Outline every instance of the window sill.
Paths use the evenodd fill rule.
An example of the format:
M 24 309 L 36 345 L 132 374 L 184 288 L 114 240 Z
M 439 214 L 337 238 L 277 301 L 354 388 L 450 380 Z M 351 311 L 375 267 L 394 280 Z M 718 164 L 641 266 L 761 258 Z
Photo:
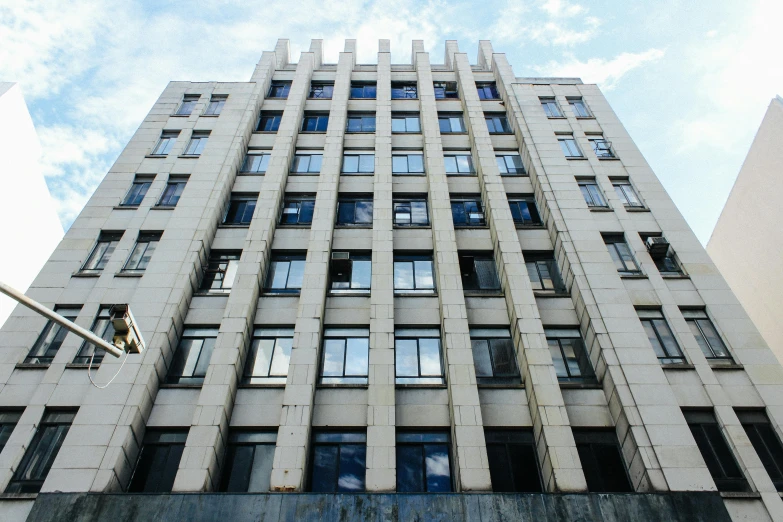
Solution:
M 328 297 L 343 297 L 341 296 L 350 297 L 369 297 L 371 293 L 370 290 L 344 290 L 340 291 L 330 290 L 326 293 Z
M 179 158 L 188 159 L 196 159 L 200 157 L 200 153 L 199 155 L 189 155 L 184 154 L 176 156 Z
M 661 364 L 661 368 L 665 370 L 694 370 L 695 368 L 694 364 L 684 363 L 670 363 L 666 364 Z
M 176 208 L 176 205 L 172 206 L 164 205 L 158 205 L 151 207 L 150 210 L 172 210 Z
M 597 119 L 593 116 L 576 116 L 576 119 L 579 120 L 594 120 Z
M 361 173 L 357 173 L 341 172 L 340 175 L 343 176 L 374 176 L 375 172 L 367 173 L 363 172 Z
M 65 369 L 98 369 L 100 366 L 100 362 L 96 363 L 94 361 L 92 366 L 86 363 L 69 363 L 65 365 Z
M 720 496 L 723 498 L 736 498 L 757 499 L 763 498 L 759 492 L 720 492 Z
M 527 178 L 530 176 L 526 173 L 502 173 L 499 175 L 503 178 L 517 178 L 522 177 Z
M 396 389 L 447 389 L 447 385 L 445 384 L 402 384 L 396 383 L 395 386 Z
M 165 389 L 200 389 L 204 386 L 201 384 L 181 384 L 161 383 L 158 388 Z
M 200 291 L 194 292 L 193 297 L 224 297 L 230 295 L 230 289 L 225 290 Z
M 485 224 L 481 225 L 454 225 L 454 229 L 456 230 L 467 229 L 476 229 L 485 230 L 489 227 Z
M 220 116 L 220 114 L 202 114 L 200 117 L 216 118 Z
M 442 132 L 439 134 L 444 135 L 468 135 L 468 132 L 466 131 L 459 131 L 457 132 Z
M 367 98 L 369 97 L 355 98 L 351 97 L 350 100 L 375 100 L 378 98 Z
M 648 279 L 648 276 L 643 274 L 619 274 L 621 279 Z
M 274 383 L 266 384 L 261 384 L 257 383 L 255 384 L 239 384 L 237 387 L 240 389 L 284 389 L 286 384 L 272 384 Z
M 237 172 L 236 176 L 264 176 L 266 172 Z
M 290 172 L 289 175 L 294 176 L 308 176 L 312 177 L 321 175 L 320 174 L 320 172 L 316 172 L 312 173 L 308 172 Z
M 144 275 L 144 272 L 118 272 L 114 274 L 114 277 L 139 278 Z
M 467 290 L 463 290 L 464 296 L 467 297 L 504 297 L 504 293 L 501 291 L 487 291 Z
M 267 290 L 263 290 L 261 294 L 262 297 L 300 297 L 300 291 L 292 292 L 271 292 Z
M 220 224 L 217 228 L 234 229 L 245 228 L 249 228 L 250 224 Z
M 165 158 L 169 155 L 165 154 L 166 155 L 160 154 L 149 154 L 144 156 L 146 157 L 144 158 Z
M 0 493 L 0 500 L 7 501 L 13 501 L 15 500 L 20 501 L 33 500 L 37 499 L 38 493 Z
M 559 382 L 560 389 L 602 389 L 601 384 L 591 381 L 586 382 Z
M 113 210 L 137 210 L 139 207 L 139 205 L 118 205 L 113 207 Z
M 713 370 L 744 370 L 744 366 L 742 364 L 732 363 L 721 363 L 713 362 L 708 358 L 708 363 Z
M 392 173 L 393 177 L 410 176 L 423 177 L 427 175 L 424 173 L 419 173 L 399 172 L 394 172 Z
M 690 279 L 690 276 L 682 274 L 670 274 L 672 275 L 661 274 L 662 278 L 665 279 L 679 280 L 680 279 Z
M 477 387 L 480 389 L 524 389 L 525 387 L 523 383 L 509 384 L 501 384 L 481 383 L 477 383 Z
M 446 173 L 447 178 L 450 177 L 476 177 L 476 173 L 474 172 L 470 172 L 472 173 Z
M 416 97 L 399 97 L 397 98 L 393 97 L 390 99 L 394 101 L 405 100 L 417 100 L 420 98 Z
M 320 383 L 315 387 L 318 389 L 336 389 L 334 388 L 341 389 L 368 389 L 370 384 L 326 384 Z
M 277 228 L 282 229 L 309 229 L 311 228 L 311 224 L 284 224 L 280 223 L 282 224 L 278 224 Z
M 625 210 L 627 212 L 648 213 L 652 211 L 648 208 L 644 207 L 627 207 L 626 205 Z
M 252 133 L 257 134 L 277 134 L 278 131 L 255 131 Z
M 437 297 L 437 292 L 423 293 L 400 292 L 394 291 L 394 297 Z
M 372 135 L 376 134 L 376 131 L 345 131 L 345 134 L 356 135 Z
M 611 212 L 615 211 L 611 208 L 607 207 L 588 207 L 591 212 Z
M 307 100 L 332 100 L 332 98 L 320 97 L 308 97 Z
M 568 119 L 564 116 L 547 116 L 548 119 L 553 120 L 565 120 Z
M 393 131 L 392 134 L 395 135 L 401 135 L 410 134 L 419 135 L 423 134 L 419 131 L 417 132 L 397 131 Z
M 570 161 L 578 161 L 587 160 L 588 158 L 583 156 L 577 157 L 570 157 L 566 156 L 566 159 Z
M 514 132 L 489 132 L 490 136 L 499 135 L 514 135 Z
M 71 277 L 92 278 L 97 278 L 101 276 L 103 272 L 101 271 L 99 272 L 76 272 L 71 274 Z
M 300 131 L 299 134 L 309 134 L 307 135 L 316 134 L 326 134 L 326 131 Z
M 336 224 L 335 227 L 337 229 L 371 229 L 373 228 L 372 224 L 362 224 L 358 225 L 348 224 Z
M 618 161 L 621 159 L 617 157 L 598 157 L 596 158 L 600 161 Z
M 191 116 L 192 114 L 192 113 L 190 114 L 171 114 L 170 117 L 187 118 Z
M 45 363 L 47 364 L 41 363 L 18 363 L 15 365 L 15 369 L 48 369 L 51 363 Z
M 534 225 L 515 224 L 516 229 L 520 230 L 528 230 L 537 229 L 541 230 L 545 229 L 544 224 Z
M 431 229 L 431 225 L 427 224 L 428 225 L 399 225 L 395 224 L 394 226 L 393 224 L 393 229 L 403 230 L 406 229 L 420 229 L 424 230 Z
M 559 292 L 551 291 L 533 290 L 534 297 L 549 298 L 570 298 L 571 296 L 570 292 Z

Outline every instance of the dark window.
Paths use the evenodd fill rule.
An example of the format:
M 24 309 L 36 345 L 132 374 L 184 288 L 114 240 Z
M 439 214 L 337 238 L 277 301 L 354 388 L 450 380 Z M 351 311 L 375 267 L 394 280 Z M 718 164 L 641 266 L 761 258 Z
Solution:
M 315 197 L 286 197 L 281 210 L 280 225 L 309 225 L 312 223 L 315 201 Z
M 285 384 L 289 367 L 294 333 L 294 328 L 255 328 L 250 352 L 248 356 L 243 377 L 243 384 Z
M 496 293 L 500 292 L 500 284 L 497 274 L 494 260 L 491 254 L 459 254 L 459 261 L 463 290 L 470 292 L 491 293 Z
M 312 82 L 311 85 L 308 97 L 314 99 L 332 99 L 333 96 L 334 84 L 332 83 Z
M 83 272 L 95 272 L 103 270 L 108 262 L 123 234 L 122 232 L 101 232 L 97 241 L 81 270 Z
M 501 175 L 526 175 L 521 158 L 518 154 L 506 154 L 504 155 L 496 155 L 496 159 L 498 166 Z
M 113 338 L 115 331 L 112 323 L 110 319 L 110 306 L 102 306 L 99 310 L 90 330 L 95 334 L 111 344 L 112 344 Z M 79 351 L 73 361 L 74 364 L 92 364 L 90 363 L 100 364 L 103 358 L 105 353 L 102 349 L 98 349 L 92 344 L 84 341 L 81 346 Z
M 350 99 L 376 99 L 376 83 L 351 82 L 351 86 Z
M 193 384 L 198 385 L 203 384 L 218 332 L 218 328 L 185 328 L 173 357 L 167 378 L 167 384 Z
M 640 233 L 640 237 L 647 247 L 649 253 L 659 272 L 663 276 L 678 276 L 682 275 L 682 270 L 676 258 L 674 250 L 663 237 L 660 233 L 652 234 L 648 234 Z M 647 243 L 650 237 L 660 238 L 653 244 Z
M 685 358 L 669 326 L 660 310 L 646 310 L 642 309 L 637 311 L 638 315 L 650 342 L 659 360 L 663 364 L 681 364 L 686 362 Z
M 76 415 L 75 411 L 47 410 L 44 413 L 33 438 L 6 489 L 5 493 L 38 493 L 42 486 Z
M 281 81 L 272 81 L 271 84 L 268 97 L 271 98 L 281 98 L 286 99 L 289 94 L 291 86 L 291 82 Z
M 375 132 L 376 130 L 376 117 L 374 113 L 369 114 L 349 113 L 347 120 L 346 132 L 350 133 Z
M 227 492 L 237 492 L 268 493 L 270 488 L 270 480 L 274 457 L 277 435 L 275 431 L 259 431 L 231 430 L 229 434 L 226 456 L 223 466 L 223 474 L 219 491 Z
M 612 182 L 612 183 L 616 193 L 626 208 L 645 208 L 630 182 L 626 180 L 612 181 Z
M 51 364 L 68 333 L 68 330 L 49 319 L 32 348 L 27 356 L 24 360 L 24 364 Z M 54 311 L 71 321 L 75 321 L 81 308 L 61 307 L 56 307 Z
M 221 113 L 224 106 L 227 100 L 228 95 L 212 95 L 208 106 L 206 112 L 205 110 L 205 115 L 217 116 Z
M 361 226 L 372 225 L 373 219 L 373 201 L 370 197 L 369 199 L 342 199 L 338 200 L 337 217 L 337 226 L 346 226 L 357 225 Z
M 434 272 L 433 259 L 431 255 L 414 255 L 410 256 L 402 255 L 394 255 L 394 289 L 396 293 L 421 293 L 432 294 L 435 290 Z
M 443 370 L 441 358 L 440 330 L 436 329 L 418 328 L 420 329 L 396 329 L 395 334 L 395 367 L 397 384 L 432 384 L 439 385 L 444 383 Z
M 197 156 L 201 154 L 207 143 L 209 138 L 209 132 L 198 131 L 194 131 L 191 136 L 190 142 L 188 144 L 182 155 Z
M 496 134 L 511 133 L 512 131 L 511 127 L 509 123 L 506 115 L 494 115 L 486 114 L 485 118 L 488 128 L 489 134 Z
M 256 131 L 263 132 L 277 132 L 282 118 L 282 113 L 275 113 L 261 112 L 256 130 Z
M 232 194 L 228 209 L 224 220 L 224 224 L 231 225 L 249 225 L 256 207 L 258 195 L 244 195 Z
M 559 106 L 554 98 L 540 98 L 541 105 L 545 113 L 548 118 L 559 118 L 563 117 L 562 113 L 560 110 Z
M 298 294 L 301 289 L 304 275 L 305 255 L 274 255 L 271 261 L 265 291 L 269 293 L 285 293 Z
M 446 82 L 433 82 L 435 97 L 437 99 L 459 99 L 457 82 L 453 81 L 448 81 Z
M 266 172 L 268 168 L 271 156 L 268 152 L 248 151 L 241 168 L 241 173 L 247 173 L 262 174 Z
M 423 154 L 419 153 L 414 154 L 394 154 L 392 157 L 392 170 L 393 174 L 422 174 L 425 172 L 423 158 Z
M 558 380 L 562 382 L 581 382 L 594 380 L 594 375 L 587 352 L 578 329 L 564 328 L 560 329 L 546 328 L 545 332 L 550 352 Z
M 227 291 L 231 289 L 235 279 L 241 252 L 221 252 L 213 251 L 210 255 L 207 267 L 204 272 L 200 288 L 201 291 L 216 292 Z
M 641 274 L 641 269 L 636 261 L 630 248 L 621 234 L 613 235 L 604 235 L 604 240 L 607 246 L 610 255 L 620 275 L 636 275 Z
M 485 429 L 485 437 L 493 492 L 543 492 L 532 430 L 493 430 Z
M 774 428 L 763 410 L 750 411 L 746 410 L 736 412 L 739 419 L 758 456 L 778 491 L 783 491 L 783 446 Z
M 187 179 L 179 178 L 169 178 L 165 188 L 156 206 L 171 207 L 176 206 L 183 192 L 187 182 Z
M 583 180 L 578 181 L 578 185 L 588 207 L 609 207 L 595 179 Z
M 481 384 L 514 384 L 520 382 L 520 374 L 517 366 L 515 349 L 508 329 L 478 328 L 471 328 L 470 334 L 473 357 L 477 382 Z
M 577 118 L 587 118 L 592 117 L 584 101 L 580 98 L 569 98 L 568 101 L 571 107 L 574 114 Z
M 132 184 L 121 204 L 121 206 L 138 206 L 143 200 L 153 180 L 146 178 L 139 178 L 137 177 Z
M 461 114 L 439 114 L 438 117 L 440 131 L 442 134 L 453 133 L 463 133 L 467 131 Z
M 428 226 L 429 224 L 427 203 L 426 199 L 417 200 L 413 199 L 409 200 L 393 200 L 394 226 Z
M 518 225 L 541 225 L 542 222 L 533 197 L 532 196 L 521 199 L 510 199 L 509 204 L 513 220 Z
M 585 476 L 589 492 L 633 492 L 633 488 L 628 477 L 627 471 L 620 450 L 614 430 L 590 430 L 574 429 L 573 433 L 577 449 Z
M 153 254 L 161 237 L 161 233 L 148 233 L 140 232 L 136 243 L 122 270 L 124 272 L 142 272 L 146 270 Z
M 301 130 L 303 132 L 326 132 L 328 125 L 328 114 L 306 114 L 303 119 Z
M 561 277 L 557 264 L 552 253 L 525 253 L 524 255 L 526 266 L 533 290 L 544 291 L 551 291 L 555 293 L 565 293 L 566 289 Z
M 166 430 L 158 430 L 148 429 L 145 435 L 138 460 L 128 488 L 128 493 L 164 493 L 171 492 L 185 446 L 188 433 L 188 429 Z
M 321 384 L 368 384 L 369 358 L 369 329 L 355 328 L 326 328 L 324 332 L 323 349 L 323 360 L 321 372 Z
M 564 154 L 566 158 L 579 158 L 584 157 L 574 138 L 571 135 L 558 138 L 558 141 Z
M 421 131 L 419 114 L 392 113 L 392 133 L 420 133 Z
M 196 94 L 194 95 L 184 95 L 183 99 L 180 105 L 174 115 L 181 116 L 187 116 L 191 114 L 195 107 L 201 95 Z
M 455 227 L 481 227 L 486 225 L 485 215 L 482 203 L 479 199 L 462 199 L 456 200 L 452 199 L 451 204 L 453 223 Z
M 452 491 L 452 485 L 450 467 L 450 438 L 449 433 L 444 431 L 422 432 L 412 432 L 398 431 L 396 437 L 396 455 L 397 483 L 396 492 L 403 493 L 428 492 L 432 493 Z
M 12 411 L 6 410 L 4 411 L 0 411 L 0 451 L 1 453 L 22 414 L 22 411 Z
M 297 174 L 309 174 L 320 173 L 322 162 L 322 154 L 295 154 L 291 172 Z
M 461 154 L 457 155 L 450 155 L 444 156 L 445 171 L 447 175 L 469 175 L 475 172 L 473 167 L 472 156 L 469 154 Z
M 702 351 L 707 359 L 713 361 L 733 362 L 732 358 L 728 350 L 715 327 L 704 310 L 681 310 L 684 317 Z
M 374 154 L 344 154 L 343 159 L 342 173 L 347 174 L 355 174 L 374 173 L 374 168 L 375 158 Z
M 683 413 L 697 445 L 719 491 L 747 492 L 750 488 L 725 438 L 713 412 L 708 410 L 684 410 Z
M 598 158 L 615 158 L 616 156 L 614 152 L 610 141 L 606 140 L 602 137 L 597 137 L 588 139 L 592 147 L 594 152 Z
M 366 433 L 357 431 L 342 432 L 322 431 L 313 434 L 312 463 L 310 481 L 310 492 L 363 492 L 365 488 L 366 458 Z
M 501 98 L 495 82 L 477 83 L 476 84 L 480 100 L 496 100 Z
M 163 131 L 159 140 L 153 149 L 150 155 L 165 156 L 170 152 L 176 142 L 179 135 L 179 131 Z
M 345 252 L 332 252 L 330 267 L 331 292 L 336 293 L 369 293 L 371 284 L 371 256 Z
M 415 99 L 418 97 L 417 92 L 417 86 L 415 82 L 391 82 L 391 99 Z

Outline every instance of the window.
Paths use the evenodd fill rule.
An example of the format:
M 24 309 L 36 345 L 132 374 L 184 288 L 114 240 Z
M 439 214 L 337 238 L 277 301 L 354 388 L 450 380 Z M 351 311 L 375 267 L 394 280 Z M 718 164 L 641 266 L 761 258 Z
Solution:
M 22 414 L 22 411 L 13 411 L 5 410 L 0 412 L 0 451 L 1 453 Z
M 90 331 L 111 344 L 112 342 L 115 330 L 110 319 L 110 306 L 101 306 L 91 327 Z M 93 344 L 84 341 L 81 346 L 79 351 L 73 361 L 74 364 L 90 364 L 91 362 L 100 365 L 105 353 L 103 350 L 97 350 Z
M 481 199 L 452 199 L 451 204 L 453 223 L 455 227 L 480 227 L 486 225 L 485 217 Z
M 342 198 L 338 200 L 337 215 L 337 226 L 367 226 L 372 225 L 373 219 L 373 201 L 370 195 L 365 199 Z
M 200 327 L 186 327 L 180 339 L 179 344 L 171 362 L 167 378 L 167 384 L 173 384 L 201 385 L 204 381 L 218 332 L 218 328 Z
M 460 114 L 447 114 L 439 113 L 438 118 L 440 132 L 443 134 L 452 133 L 463 133 L 467 132 L 462 115 Z
M 453 81 L 441 82 L 437 81 L 433 83 L 434 91 L 436 99 L 459 99 L 457 82 Z
M 617 439 L 614 430 L 602 429 L 587 430 L 583 429 L 572 429 L 577 449 L 585 476 L 589 492 L 633 492 L 633 488 L 630 482 Z
M 450 434 L 446 431 L 416 432 L 398 431 L 396 437 L 396 445 L 397 493 L 432 492 L 451 492 L 452 488 L 450 468 Z
M 422 174 L 425 172 L 423 158 L 423 154 L 419 153 L 413 154 L 393 154 L 392 159 L 392 170 L 393 174 Z
M 543 225 L 533 197 L 527 197 L 510 199 L 509 202 L 512 217 L 516 225 L 531 226 L 538 226 Z
M 526 173 L 521 158 L 518 154 L 505 154 L 501 155 L 496 155 L 497 164 L 501 175 L 525 175 Z
M 369 352 L 369 329 L 355 328 L 326 328 L 324 332 L 323 351 L 323 360 L 321 374 L 321 384 L 368 384 Z
M 497 100 L 501 98 L 495 82 L 476 83 L 476 84 L 480 100 Z
M 128 493 L 164 493 L 171 492 L 181 458 L 183 454 L 188 433 L 187 429 L 166 430 L 148 429 L 145 434 L 136 467 L 128 488 Z
M 595 179 L 593 177 L 592 179 L 578 180 L 578 185 L 588 207 L 599 207 L 608 208 L 608 205 Z
M 550 352 L 559 382 L 580 382 L 594 380 L 594 375 L 579 330 L 575 328 L 544 328 Z
M 24 360 L 24 364 L 37 364 L 48 365 L 52 362 L 69 331 L 53 321 L 49 320 L 46 324 L 32 348 L 27 356 Z M 73 322 L 77 317 L 81 308 L 62 307 L 57 306 L 54 311 Z M 0 442 L 2 442 L 2 431 L 0 431 Z
M 139 206 L 143 200 L 152 182 L 152 178 L 139 177 L 137 176 L 126 195 L 121 204 L 121 206 L 130 206 L 132 207 Z
M 242 166 L 240 172 L 244 173 L 263 174 L 267 171 L 271 157 L 271 154 L 267 152 L 254 151 L 250 150 L 245 158 Z
M 153 149 L 150 155 L 161 156 L 166 156 L 171 150 L 176 142 L 179 132 L 180 131 L 163 131 L 157 143 Z
M 441 356 L 440 330 L 436 329 L 421 329 L 396 329 L 395 334 L 395 362 L 396 384 L 430 384 L 439 385 L 444 384 Z
M 534 440 L 533 430 L 495 430 L 485 429 L 485 438 L 493 492 L 543 492 Z
M 221 113 L 224 106 L 227 100 L 228 95 L 212 95 L 208 106 L 205 112 L 205 115 L 213 116 L 217 116 Z
M 101 232 L 97 241 L 81 270 L 83 272 L 95 272 L 103 270 L 105 266 L 108 262 L 122 236 L 122 232 Z
M 124 272 L 141 272 L 146 270 L 153 254 L 161 237 L 161 233 L 148 233 L 140 232 L 135 245 L 131 253 L 122 270 Z
M 392 113 L 392 133 L 421 133 L 420 118 L 418 114 Z
M 675 253 L 672 247 L 667 243 L 665 243 L 665 250 L 658 250 L 659 245 L 650 246 L 647 242 L 648 238 L 653 237 L 663 238 L 660 233 L 654 233 L 650 234 L 640 233 L 640 237 L 647 247 L 649 253 L 659 272 L 663 276 L 682 276 L 682 269 L 676 259 Z
M 446 174 L 459 175 L 469 175 L 475 172 L 473 167 L 472 156 L 469 154 L 460 154 L 458 155 L 448 155 L 444 156 L 444 162 Z
M 320 132 L 318 133 L 326 132 L 329 118 L 328 114 L 305 114 L 301 129 L 302 132 Z
M 334 85 L 333 83 L 317 82 L 311 82 L 310 90 L 308 96 L 309 98 L 314 99 L 332 99 L 333 95 Z
M 183 99 L 180 105 L 175 113 L 176 116 L 187 116 L 191 114 L 200 98 L 199 94 L 192 95 L 186 94 Z
M 525 262 L 533 290 L 542 291 L 550 291 L 557 294 L 566 293 L 566 289 L 561 277 L 557 264 L 552 253 L 524 253 Z
M 203 150 L 207 143 L 209 136 L 209 132 L 198 131 L 194 131 L 188 144 L 182 155 L 197 156 L 201 154 Z
M 669 326 L 660 310 L 651 310 L 639 309 L 637 313 L 652 346 L 659 360 L 663 364 L 681 364 L 687 362 Z
M 686 310 L 681 311 L 704 355 L 708 360 L 720 362 L 733 362 L 732 358 L 728 350 L 715 327 L 708 317 L 704 310 Z
M 201 282 L 200 290 L 204 292 L 223 292 L 228 291 L 232 288 L 235 278 L 241 254 L 241 252 L 225 252 L 213 251 L 210 255 L 208 263 Z
M 778 491 L 783 491 L 783 446 L 774 428 L 763 410 L 743 410 L 735 412 L 762 463 Z
M 374 173 L 374 166 L 375 158 L 374 154 L 344 154 L 343 161 L 342 173 L 347 174 L 355 174 Z
M 312 223 L 315 201 L 315 197 L 297 197 L 287 196 L 284 200 L 281 211 L 280 222 L 281 225 L 309 225 Z
M 489 134 L 498 134 L 511 133 L 512 131 L 511 127 L 505 114 L 485 114 L 485 118 L 488 128 Z
M 749 488 L 740 468 L 724 436 L 712 410 L 683 410 L 683 413 L 707 467 L 719 491 L 748 492 Z
M 588 118 L 593 117 L 588 110 L 586 105 L 582 99 L 583 98 L 568 98 L 568 102 L 571 107 L 574 114 L 577 118 Z
M 432 294 L 435 292 L 434 269 L 432 255 L 394 255 L 394 287 L 395 293 L 421 293 Z
M 26 450 L 22 459 L 5 491 L 7 493 L 39 493 L 42 486 L 76 415 L 76 411 L 67 411 L 46 409 L 33 438 Z
M 606 140 L 601 136 L 597 136 L 593 137 L 587 137 L 592 147 L 594 152 L 599 159 L 614 158 L 616 157 L 613 151 L 612 146 L 610 141 Z
M 630 182 L 627 180 L 613 180 L 612 183 L 616 193 L 626 208 L 644 208 L 644 206 L 639 198 Z
M 232 194 L 227 212 L 224 219 L 223 223 L 227 225 L 249 225 L 251 221 L 256 206 L 258 194 L 250 195 Z
M 366 433 L 357 431 L 342 432 L 326 431 L 318 431 L 313 434 L 312 463 L 310 482 L 310 492 L 363 492 L 365 488 L 366 458 Z
M 298 294 L 301 289 L 303 280 L 305 260 L 305 255 L 273 255 L 271 262 L 265 291 L 269 293 L 283 293 Z
M 331 290 L 334 293 L 356 292 L 369 293 L 371 284 L 371 256 L 351 253 L 347 252 L 332 252 L 330 268 Z
M 350 99 L 376 99 L 376 82 L 369 83 L 363 82 L 351 82 L 351 86 Z
M 394 222 L 394 226 L 429 226 L 427 200 L 423 198 L 421 199 L 414 199 L 398 200 L 396 198 L 393 202 Z
M 476 377 L 478 384 L 514 384 L 520 382 L 520 374 L 517 366 L 515 349 L 508 329 L 470 328 L 470 336 Z
M 276 444 L 277 433 L 273 431 L 230 430 L 229 434 L 225 460 L 223 466 L 223 474 L 219 491 L 230 492 L 268 493 L 270 488 L 270 480 Z
M 303 154 L 297 153 L 294 158 L 291 172 L 295 174 L 313 174 L 320 173 L 322 162 L 322 154 Z
M 172 207 L 176 206 L 187 183 L 187 178 L 170 177 L 158 203 L 157 206 L 164 207 Z
M 261 132 L 277 132 L 282 118 L 282 113 L 265 112 L 261 112 L 256 130 L 256 131 Z
M 468 292 L 477 293 L 497 293 L 501 290 L 496 271 L 494 260 L 492 254 L 460 254 L 458 256 L 462 282 L 463 290 Z
M 607 246 L 610 255 L 620 275 L 641 275 L 641 270 L 622 234 L 612 234 L 610 235 L 604 235 L 604 240 Z
M 291 86 L 291 82 L 285 81 L 272 81 L 271 84 L 268 96 L 270 98 L 278 98 L 287 99 L 290 91 Z
M 248 355 L 243 378 L 243 384 L 285 384 L 289 368 L 294 332 L 294 328 L 255 328 L 250 351 Z
M 563 115 L 554 97 L 550 98 L 540 98 L 541 105 L 545 113 L 548 118 L 562 118 Z
M 376 117 L 374 113 L 367 114 L 355 113 L 348 113 L 346 132 L 351 133 L 367 133 L 376 131 Z
M 571 135 L 567 135 L 558 138 L 561 149 L 564 154 L 566 158 L 582 158 L 583 156 L 573 136 Z
M 417 86 L 415 82 L 391 82 L 391 99 L 414 99 L 418 98 L 417 91 Z

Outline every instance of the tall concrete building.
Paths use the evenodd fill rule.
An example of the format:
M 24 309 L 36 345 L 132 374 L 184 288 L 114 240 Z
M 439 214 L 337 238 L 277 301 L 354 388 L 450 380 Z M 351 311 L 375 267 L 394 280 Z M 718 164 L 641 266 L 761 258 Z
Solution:
M 783 520 L 782 369 L 597 87 L 572 78 L 520 78 L 486 40 L 481 42 L 475 65 L 448 40 L 443 64 L 433 64 L 421 41 L 413 41 L 411 63 L 392 64 L 389 40 L 380 40 L 377 64 L 356 64 L 356 42 L 349 39 L 336 64 L 323 63 L 320 39 L 292 63 L 287 39 L 263 54 L 249 82 L 170 82 L 28 293 L 100 335 L 111 335 L 107 306 L 128 302 L 148 344 L 145 353 L 122 360 L 106 356 L 25 309 L 18 309 L 0 332 L 2 434 L 0 515 L 35 520 L 75 519 L 380 520 Z
M 779 226 L 783 217 L 780 199 L 783 194 L 783 98 L 778 96 L 772 99 L 708 244 L 707 250 L 745 309 L 779 360 L 783 361 L 783 247 L 783 232 Z

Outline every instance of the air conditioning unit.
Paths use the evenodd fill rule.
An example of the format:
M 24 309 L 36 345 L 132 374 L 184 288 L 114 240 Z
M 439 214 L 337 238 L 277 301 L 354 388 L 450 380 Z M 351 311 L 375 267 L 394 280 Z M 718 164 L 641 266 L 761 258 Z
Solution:
M 603 151 L 611 152 L 611 142 L 606 140 L 597 140 L 595 141 L 596 149 Z
M 351 267 L 350 254 L 349 252 L 332 252 L 331 256 L 332 268 L 335 271 L 341 272 L 344 271 L 349 271 Z
M 653 259 L 660 259 L 666 256 L 669 248 L 669 243 L 664 237 L 660 236 L 652 236 L 648 237 L 645 243 L 647 248 L 650 255 Z

